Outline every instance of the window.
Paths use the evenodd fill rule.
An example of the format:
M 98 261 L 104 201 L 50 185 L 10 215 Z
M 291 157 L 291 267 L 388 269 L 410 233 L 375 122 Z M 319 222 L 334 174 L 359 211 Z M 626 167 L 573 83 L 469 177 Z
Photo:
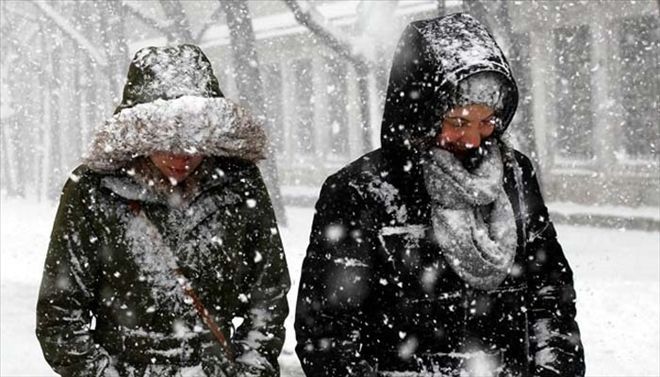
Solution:
M 555 47 L 556 89 L 556 118 L 555 149 L 558 157 L 582 159 L 591 159 L 594 154 L 592 142 L 593 138 L 593 123 L 591 105 L 590 38 L 588 26 L 582 25 L 555 29 L 554 40 Z
M 645 17 L 629 18 L 621 20 L 619 32 L 620 64 L 619 77 L 620 75 L 621 104 L 624 111 L 622 128 L 623 142 L 622 146 L 626 155 L 635 158 L 655 158 L 658 154 L 660 139 L 660 131 L 658 102 L 660 94 L 660 70 L 658 54 L 659 41 L 658 18 L 650 15 Z
M 333 155 L 345 157 L 348 150 L 348 119 L 346 107 L 347 107 L 347 86 L 346 77 L 347 71 L 345 63 L 340 62 L 335 59 L 327 59 L 324 66 L 325 74 L 327 78 L 326 92 L 328 104 L 327 113 L 327 126 L 330 136 L 329 140 L 330 154 Z
M 314 109 L 313 86 L 312 63 L 310 59 L 301 59 L 294 62 L 293 68 L 295 81 L 295 98 L 294 127 L 292 127 L 292 133 L 291 138 L 295 144 L 295 148 L 299 153 L 306 154 L 311 154 L 314 150 L 313 126 L 314 116 Z

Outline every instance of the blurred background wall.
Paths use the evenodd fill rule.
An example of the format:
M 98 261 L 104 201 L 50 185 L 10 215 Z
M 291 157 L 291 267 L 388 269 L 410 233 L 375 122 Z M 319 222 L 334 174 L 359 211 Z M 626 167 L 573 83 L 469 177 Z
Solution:
M 243 103 L 266 122 L 271 142 L 269 159 L 262 167 L 282 222 L 284 204 L 313 205 L 324 178 L 362 154 L 379 146 L 380 121 L 392 54 L 401 32 L 408 22 L 460 11 L 469 12 L 488 26 L 508 56 L 521 91 L 519 110 L 510 129 L 516 145 L 533 159 L 539 171 L 547 201 L 556 221 L 648 229 L 660 229 L 659 111 L 660 83 L 658 1 L 556 1 L 448 0 L 316 1 L 296 0 L 246 1 L 124 1 L 1 1 L 0 183 L 3 196 L 55 200 L 70 171 L 79 163 L 91 137 L 119 102 L 129 62 L 136 50 L 144 46 L 183 43 L 198 43 L 211 59 L 225 96 Z

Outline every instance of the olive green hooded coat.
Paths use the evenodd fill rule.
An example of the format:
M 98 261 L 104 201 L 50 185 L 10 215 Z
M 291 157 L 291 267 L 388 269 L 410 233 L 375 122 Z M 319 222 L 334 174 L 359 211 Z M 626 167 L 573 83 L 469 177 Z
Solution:
M 284 253 L 268 193 L 254 161 L 263 153 L 263 129 L 238 107 L 223 98 L 206 57 L 194 46 L 185 45 L 171 48 L 147 48 L 138 52 L 129 69 L 129 77 L 121 107 L 97 134 L 84 164 L 73 172 L 63 190 L 50 241 L 37 309 L 37 334 L 47 361 L 62 376 L 205 376 L 279 376 L 278 358 L 284 339 L 283 322 L 288 313 L 286 294 L 290 285 Z M 194 152 L 206 156 L 201 165 L 184 181 L 173 186 L 145 156 L 156 150 L 177 153 Z M 236 359 L 232 362 L 201 318 L 174 271 L 177 267 L 232 346 Z

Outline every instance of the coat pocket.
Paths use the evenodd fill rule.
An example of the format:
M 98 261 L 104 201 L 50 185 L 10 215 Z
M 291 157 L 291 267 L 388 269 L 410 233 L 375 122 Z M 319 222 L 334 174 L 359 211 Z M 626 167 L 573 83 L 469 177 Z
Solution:
M 394 271 L 408 271 L 418 269 L 422 263 L 422 249 L 425 244 L 428 227 L 424 225 L 407 225 L 396 227 L 383 227 L 378 234 L 378 239 L 384 255 L 383 256 L 394 269 Z
M 528 358 L 528 308 L 526 302 L 527 285 L 523 284 L 516 285 L 505 285 L 495 290 L 478 294 L 473 299 L 473 307 L 470 311 L 470 329 L 472 334 L 476 336 L 484 348 L 498 350 L 502 353 L 505 369 L 512 375 L 524 375 Z

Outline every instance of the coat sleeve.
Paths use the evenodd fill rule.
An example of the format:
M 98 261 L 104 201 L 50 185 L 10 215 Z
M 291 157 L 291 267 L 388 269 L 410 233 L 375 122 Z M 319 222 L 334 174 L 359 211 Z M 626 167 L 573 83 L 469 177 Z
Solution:
M 88 207 L 92 205 L 87 187 L 84 183 L 85 179 L 79 176 L 76 180 L 70 180 L 65 184 L 53 227 L 44 268 L 37 306 L 36 334 L 40 342 L 45 359 L 56 372 L 64 376 L 93 376 L 108 375 L 112 369 L 107 352 L 94 341 L 91 327 L 92 313 L 96 300 L 97 263 L 96 258 L 98 239 L 93 230 L 91 224 L 94 220 Z M 81 173 L 77 170 L 73 176 Z
M 583 376 L 585 372 L 584 355 L 579 329 L 575 320 L 576 312 L 575 302 L 576 298 L 573 282 L 573 274 L 561 247 L 557 240 L 557 236 L 542 197 L 534 170 L 531 163 L 527 157 L 519 155 L 522 174 L 524 204 L 526 208 L 527 240 L 526 246 L 529 295 L 528 299 L 529 307 L 528 318 L 533 375 L 539 377 L 566 377 Z
M 295 325 L 297 341 L 296 351 L 306 376 L 366 376 L 373 375 L 372 365 L 361 354 L 361 346 L 365 341 L 365 318 L 366 302 L 372 278 L 368 236 L 362 227 L 366 224 L 361 218 L 362 206 L 359 194 L 339 178 L 330 177 L 324 184 L 317 204 L 310 237 L 310 243 L 303 263 L 297 303 Z
M 289 312 L 286 294 L 291 286 L 284 252 L 274 213 L 267 189 L 256 166 L 252 166 L 250 174 L 253 185 L 248 191 L 246 203 L 249 219 L 246 249 L 247 263 L 252 263 L 254 270 L 250 284 L 250 291 L 243 297 L 247 302 L 244 321 L 238 328 L 233 338 L 233 342 L 237 350 L 237 364 L 240 376 L 260 376 L 267 377 L 280 375 L 278 362 L 277 360 L 283 346 L 285 335 L 284 321 Z

